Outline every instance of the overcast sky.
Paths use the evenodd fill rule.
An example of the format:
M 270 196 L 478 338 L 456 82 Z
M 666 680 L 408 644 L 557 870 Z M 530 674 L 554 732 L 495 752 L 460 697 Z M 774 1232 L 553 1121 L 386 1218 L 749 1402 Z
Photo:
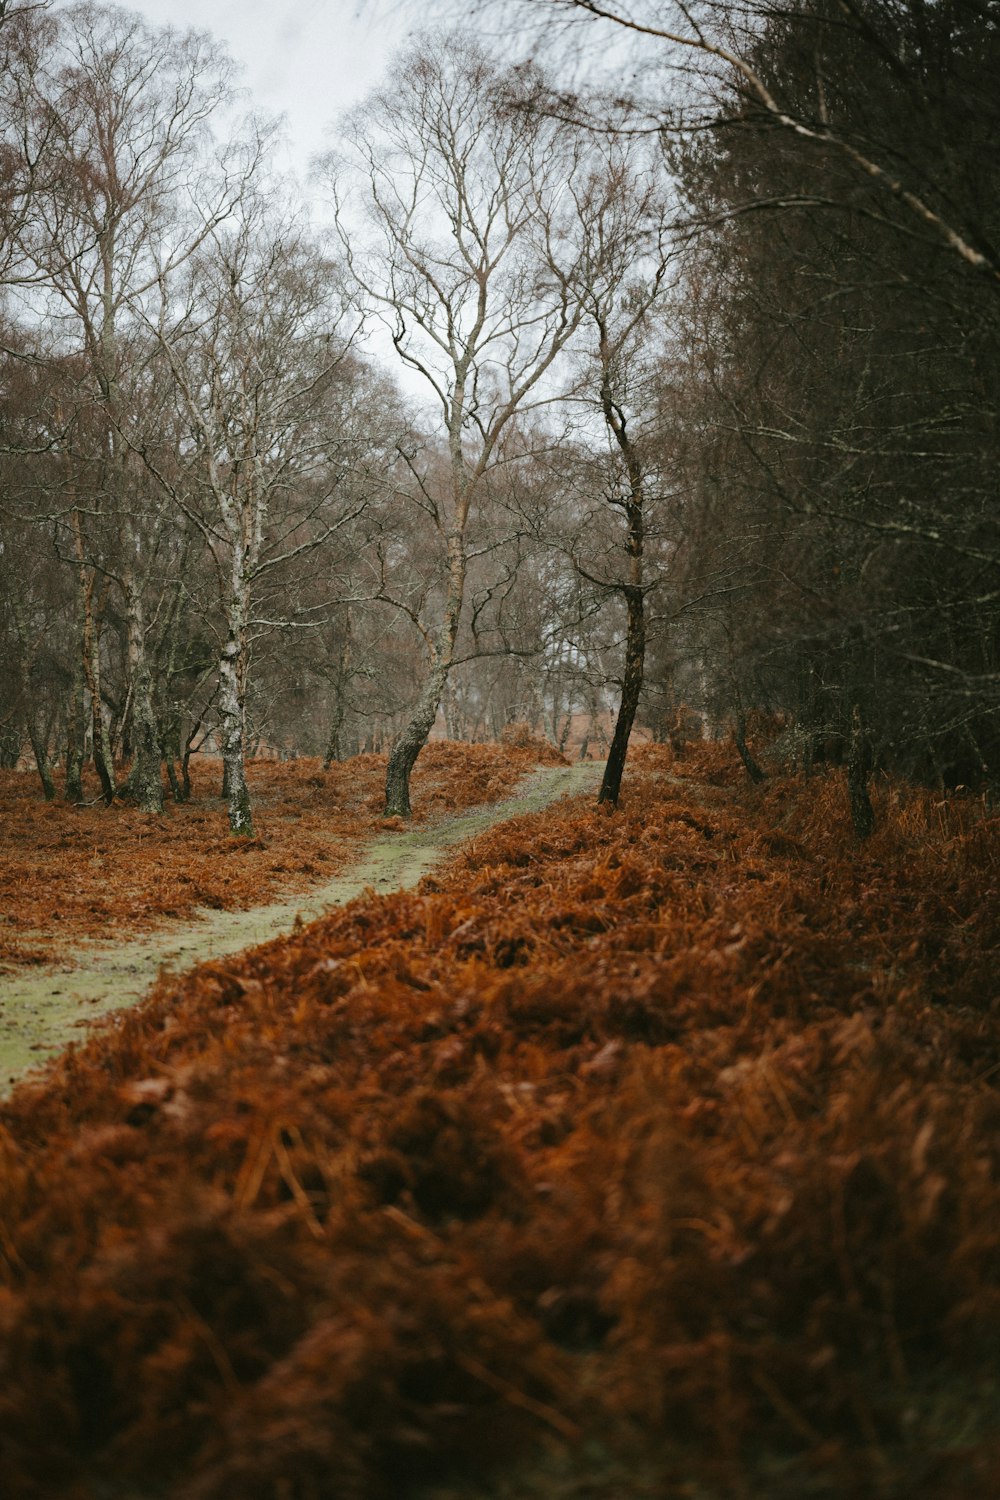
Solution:
M 311 157 L 328 146 L 330 130 L 341 113 L 362 98 L 379 81 L 391 57 L 417 29 L 454 23 L 461 10 L 458 0 L 119 0 L 123 7 L 138 13 L 152 25 L 209 31 L 242 67 L 241 83 L 248 93 L 248 105 L 271 115 L 284 115 L 287 143 L 284 164 L 298 174 L 308 200 L 312 196 L 305 182 Z M 423 403 L 427 400 L 426 384 L 399 364 L 386 337 L 371 328 L 368 349 L 386 363 L 409 394 Z
M 435 0 L 425 0 L 419 7 L 401 0 L 286 0 L 123 0 L 125 7 L 139 13 L 153 24 L 207 30 L 223 43 L 244 69 L 242 80 L 254 105 L 268 113 L 285 115 L 292 161 L 303 176 L 310 156 L 324 146 L 326 129 L 339 113 L 361 98 L 377 81 L 393 51 L 405 42 L 416 16 L 424 26 L 435 23 Z

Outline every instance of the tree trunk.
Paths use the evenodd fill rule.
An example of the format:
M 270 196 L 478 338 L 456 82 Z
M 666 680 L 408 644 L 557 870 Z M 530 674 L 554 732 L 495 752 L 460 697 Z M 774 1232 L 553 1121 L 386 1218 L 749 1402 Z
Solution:
M 44 731 L 39 727 L 31 687 L 35 650 L 29 647 L 29 634 L 25 609 L 22 600 L 12 593 L 9 601 L 16 634 L 15 668 L 18 674 L 20 690 L 19 696 L 24 706 L 24 716 L 29 737 L 44 795 L 47 801 L 55 799 L 56 793 L 48 754 L 49 726 Z
M 15 719 L 9 719 L 0 726 L 0 768 L 8 770 L 16 769 L 20 757 L 22 745 L 22 737 L 21 732 Z
M 333 762 L 343 759 L 342 733 L 346 715 L 346 687 L 350 660 L 351 640 L 351 617 L 349 607 L 345 611 L 345 627 L 337 662 L 337 668 L 334 686 L 335 701 L 330 723 L 328 740 L 323 765 L 323 770 L 328 770 Z
M 91 703 L 92 729 L 92 754 L 104 801 L 108 806 L 113 802 L 116 791 L 113 773 L 113 760 L 107 724 L 104 717 L 102 702 L 100 645 L 103 607 L 108 585 L 104 584 L 95 608 L 94 594 L 96 581 L 94 572 L 86 566 L 79 513 L 74 510 L 73 519 L 82 619 L 82 661 L 84 676 Z
M 627 612 L 627 625 L 624 669 L 620 704 L 598 800 L 600 804 L 608 803 L 613 807 L 617 807 L 630 736 L 633 728 L 643 683 L 646 630 L 643 592 L 641 586 L 630 585 L 626 590 Z M 641 545 L 641 518 L 638 522 L 640 549 Z
M 874 831 L 875 817 L 868 790 L 868 782 L 873 769 L 874 759 L 870 736 L 864 726 L 859 708 L 856 704 L 852 712 L 852 726 L 847 769 L 852 821 L 856 836 L 860 839 L 866 839 Z
M 92 726 L 92 746 L 95 769 L 99 780 L 104 801 L 109 806 L 114 799 L 116 790 L 113 772 L 113 759 L 107 722 L 104 714 L 102 701 L 100 649 L 100 610 L 91 617 L 88 648 L 85 658 L 85 668 L 91 700 Z
M 244 691 L 245 673 L 245 633 L 243 601 L 238 598 L 230 607 L 229 634 L 220 662 L 219 704 L 222 727 L 224 774 L 224 792 L 227 801 L 230 833 L 240 837 L 254 837 L 251 800 L 246 775 Z
M 131 675 L 133 765 L 119 794 L 133 800 L 141 812 L 160 813 L 163 809 L 163 790 L 161 774 L 160 739 L 153 702 L 152 681 L 146 654 L 145 629 L 141 594 L 131 579 L 125 579 L 129 666 Z
M 737 714 L 733 730 L 734 742 L 743 764 L 751 781 L 755 784 L 762 784 L 766 779 L 766 775 L 752 755 L 746 743 L 746 713 L 741 709 Z
M 411 772 L 435 722 L 448 672 L 448 664 L 440 663 L 432 668 L 411 718 L 392 746 L 387 766 L 385 816 L 409 817 L 411 813 L 409 786 Z
M 194 742 L 201 727 L 202 722 L 200 717 L 193 726 L 185 742 L 181 763 L 181 785 L 182 799 L 185 803 L 190 800 L 191 796 L 190 761 L 193 750 Z
M 133 687 L 132 729 L 133 751 L 133 763 L 125 782 L 117 794 L 133 801 L 141 812 L 160 813 L 163 809 L 163 791 L 158 728 L 152 701 L 152 682 L 148 666 L 144 659 L 137 664 Z
M 172 799 L 176 805 L 184 800 L 177 774 L 176 764 L 179 759 L 179 740 L 175 728 L 169 736 L 165 737 L 161 745 L 161 755 L 165 765 Z
M 48 751 L 47 736 L 39 728 L 33 712 L 29 711 L 27 718 L 27 727 L 39 777 L 46 801 L 53 801 L 56 796 L 56 789 L 52 774 Z
M 341 738 L 344 720 L 344 704 L 342 695 L 338 687 L 336 693 L 334 710 L 331 717 L 329 733 L 323 764 L 324 771 L 329 770 L 331 765 L 343 759 L 343 750 Z
M 411 718 L 393 744 L 387 765 L 385 814 L 389 816 L 410 817 L 409 784 L 411 772 L 435 722 L 453 658 L 464 594 L 466 562 L 463 530 L 464 511 L 459 526 L 448 535 L 448 593 L 442 627 L 435 647 L 430 671 Z
M 82 772 L 86 738 L 84 675 L 82 659 L 78 659 L 74 668 L 67 718 L 67 735 L 64 786 L 64 800 L 77 805 L 83 801 Z
M 621 453 L 628 480 L 628 494 L 624 504 L 627 529 L 626 552 L 629 563 L 629 577 L 624 589 L 627 611 L 625 658 L 620 705 L 598 800 L 599 804 L 618 805 L 622 776 L 643 683 L 646 633 L 643 581 L 644 543 L 644 476 L 642 464 L 631 440 L 624 411 L 615 399 L 604 324 L 598 319 L 603 365 L 601 388 L 601 404 L 607 426 Z
M 77 805 L 83 801 L 82 773 L 86 747 L 86 710 L 85 697 L 86 681 L 87 623 L 86 592 L 84 581 L 84 568 L 78 568 L 79 600 L 77 650 L 76 659 L 73 665 L 67 719 L 67 736 L 64 784 L 64 800 Z M 78 512 L 73 511 L 77 543 L 78 558 L 81 548 Z

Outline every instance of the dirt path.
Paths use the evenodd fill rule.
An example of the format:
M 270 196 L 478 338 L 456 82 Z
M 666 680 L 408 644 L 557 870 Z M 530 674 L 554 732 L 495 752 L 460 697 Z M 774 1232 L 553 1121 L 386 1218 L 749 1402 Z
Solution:
M 83 1035 L 79 1029 L 114 1010 L 139 1002 L 163 970 L 183 970 L 203 961 L 255 946 L 289 931 L 297 919 L 309 922 L 371 888 L 380 894 L 411 887 L 455 846 L 507 818 L 541 809 L 559 797 L 595 788 L 603 768 L 599 762 L 585 762 L 566 767 L 549 767 L 530 773 L 511 798 L 432 825 L 382 836 L 371 842 L 361 859 L 335 879 L 285 899 L 245 911 L 204 911 L 193 921 L 164 924 L 148 935 L 118 944 L 90 942 L 79 944 L 74 965 L 53 965 L 0 977 L 0 1095 L 5 1094 L 20 1076 Z

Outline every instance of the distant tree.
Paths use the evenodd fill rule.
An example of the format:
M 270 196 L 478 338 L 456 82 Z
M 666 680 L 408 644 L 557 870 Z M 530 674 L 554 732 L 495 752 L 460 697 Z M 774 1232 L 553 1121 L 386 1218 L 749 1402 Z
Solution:
M 650 378 L 650 349 L 658 331 L 655 315 L 669 288 L 668 269 L 676 253 L 665 226 L 664 180 L 655 155 L 641 158 L 636 144 L 611 137 L 602 144 L 599 161 L 587 189 L 588 203 L 582 217 L 590 224 L 595 261 L 579 285 L 587 347 L 580 392 L 599 409 L 611 450 L 597 471 L 603 482 L 603 502 L 619 512 L 624 525 L 625 570 L 619 571 L 612 554 L 600 563 L 600 572 L 578 560 L 577 565 L 590 582 L 619 595 L 625 606 L 624 658 L 618 711 L 598 801 L 617 806 L 630 737 L 642 692 L 647 634 L 646 595 L 656 582 L 647 578 L 646 541 L 652 486 L 656 484 L 656 444 L 649 441 L 659 415 Z
M 425 380 L 438 413 L 446 463 L 427 478 L 414 476 L 410 500 L 421 509 L 424 527 L 439 542 L 443 577 L 434 621 L 420 624 L 429 664 L 412 713 L 390 752 L 386 789 L 386 813 L 409 815 L 409 775 L 435 720 L 454 661 L 466 593 L 470 535 L 491 469 L 501 461 L 502 438 L 519 413 L 550 397 L 555 364 L 583 317 L 574 285 L 582 250 L 566 189 L 581 171 L 580 151 L 574 135 L 551 121 L 525 117 L 510 105 L 510 93 L 521 79 L 493 63 L 478 45 L 454 36 L 437 36 L 403 55 L 386 82 L 349 121 L 343 158 L 330 161 L 345 256 L 362 303 L 381 312 L 401 360 Z M 357 204 L 343 195 L 348 165 L 359 190 Z
M 349 335 L 333 269 L 290 218 L 275 215 L 265 199 L 247 190 L 231 223 L 216 230 L 189 262 L 184 288 L 163 296 L 155 327 L 188 428 L 187 461 L 174 478 L 159 468 L 147 449 L 144 454 L 179 510 L 196 527 L 212 559 L 223 621 L 218 700 L 230 826 L 233 834 L 252 835 L 253 821 L 245 768 L 247 749 L 246 703 L 253 634 L 260 618 L 255 608 L 264 579 L 320 549 L 365 508 L 365 494 L 345 484 L 344 444 L 337 426 L 336 386 L 348 382 Z M 294 618 L 286 608 L 271 625 Z M 301 626 L 311 624 L 307 607 Z
M 87 491 L 63 512 L 67 555 L 76 550 L 81 590 L 92 593 L 100 577 L 111 579 L 121 599 L 126 627 L 129 718 L 133 764 L 126 788 L 147 811 L 161 807 L 160 734 L 154 703 L 154 673 L 147 654 L 150 619 L 166 556 L 163 516 L 135 457 L 136 433 L 150 409 L 148 346 L 138 311 L 166 274 L 183 264 L 214 225 L 226 217 L 241 190 L 241 163 L 212 162 L 207 121 L 228 100 L 230 64 L 204 36 L 153 30 L 125 11 L 84 3 L 54 13 L 45 48 L 23 92 L 21 161 L 47 163 L 32 185 L 31 212 L 21 216 L 14 233 L 12 254 L 35 324 L 81 357 L 74 443 L 93 437 L 96 448 L 75 453 Z
M 859 768 L 881 761 L 917 775 L 969 782 L 1000 774 L 998 667 L 1000 533 L 992 500 L 999 428 L 995 391 L 1000 372 L 1000 304 L 983 265 L 940 231 L 944 215 L 983 248 L 1000 234 L 993 159 L 984 142 L 1000 128 L 1000 110 L 992 84 L 1000 37 L 985 15 L 961 3 L 932 13 L 909 5 L 887 8 L 873 4 L 843 17 L 821 5 L 773 17 L 751 61 L 796 118 L 828 123 L 831 140 L 779 130 L 739 78 L 731 86 L 744 108 L 742 127 L 689 154 L 683 165 L 692 203 L 713 206 L 717 224 L 699 250 L 699 262 L 714 284 L 712 387 L 701 410 L 703 473 L 728 473 L 742 491 L 736 514 L 754 538 L 745 549 L 749 598 L 731 638 L 743 682 L 755 681 L 757 698 L 792 711 L 812 743 L 851 762 L 857 831 L 868 831 Z M 861 175 L 842 138 L 890 142 L 892 159 L 941 211 L 918 225 L 911 200 L 889 191 L 879 175 Z M 728 95 L 719 101 L 724 118 L 736 113 Z

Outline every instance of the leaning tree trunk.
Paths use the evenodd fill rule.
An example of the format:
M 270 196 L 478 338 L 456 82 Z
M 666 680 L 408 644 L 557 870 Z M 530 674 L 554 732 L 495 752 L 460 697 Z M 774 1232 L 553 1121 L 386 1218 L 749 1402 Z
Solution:
M 433 653 L 431 668 L 410 720 L 392 745 L 387 766 L 385 815 L 408 818 L 411 813 L 409 782 L 414 765 L 433 727 L 446 685 L 454 654 L 464 594 L 466 562 L 463 530 L 464 512 L 460 524 L 448 537 L 449 583 L 444 619 Z
M 390 752 L 387 770 L 385 814 L 389 816 L 409 817 L 411 813 L 409 790 L 410 776 L 420 752 L 426 743 L 437 716 L 448 673 L 448 664 L 439 662 L 431 670 L 410 720 L 395 741 Z
M 644 529 L 643 500 L 643 472 L 628 434 L 620 408 L 612 401 L 607 378 L 602 392 L 605 418 L 623 456 L 629 480 L 629 497 L 624 507 L 627 525 L 626 550 L 629 563 L 629 581 L 623 588 L 627 611 L 625 655 L 621 700 L 598 800 L 600 804 L 618 805 L 622 777 L 643 683 L 646 637 L 645 607 L 643 583 Z
M 646 631 L 643 590 L 641 586 L 628 585 L 625 590 L 627 609 L 627 624 L 622 692 L 617 718 L 599 795 L 599 803 L 617 807 L 630 737 L 634 724 L 643 682 Z
M 628 482 L 628 493 L 624 503 L 627 531 L 628 582 L 623 588 L 627 611 L 625 658 L 620 705 L 598 800 L 599 804 L 618 805 L 622 777 L 643 683 L 646 636 L 643 566 L 644 558 L 644 474 L 642 464 L 631 439 L 624 410 L 615 397 L 605 326 L 598 318 L 603 366 L 600 395 L 604 419 L 623 459 Z

